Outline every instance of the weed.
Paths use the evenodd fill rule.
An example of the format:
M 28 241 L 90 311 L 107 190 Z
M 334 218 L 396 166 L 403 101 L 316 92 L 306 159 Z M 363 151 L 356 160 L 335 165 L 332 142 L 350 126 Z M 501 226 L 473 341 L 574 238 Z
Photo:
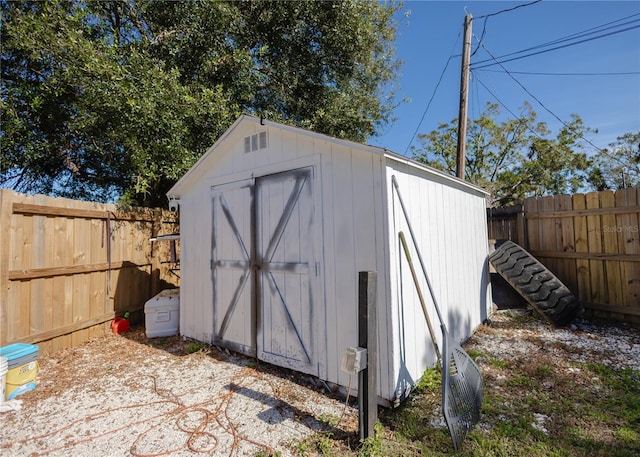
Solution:
M 425 371 L 422 376 L 416 387 L 416 392 L 434 391 L 439 389 L 441 384 L 441 376 L 439 367 L 437 368 L 430 368 Z
M 198 352 L 202 350 L 207 346 L 205 343 L 197 342 L 190 342 L 188 345 L 186 350 L 188 354 L 192 354 Z
M 507 381 L 507 385 L 511 387 L 520 387 L 531 388 L 535 387 L 536 383 L 532 378 L 526 375 L 522 374 L 518 374 L 513 377 Z
M 331 432 L 320 436 L 316 442 L 316 447 L 321 456 L 331 455 L 331 451 L 333 446 L 332 436 Z
M 528 310 L 523 311 L 519 311 L 511 310 L 504 314 L 515 322 L 513 323 L 517 325 L 525 324 L 538 321 L 541 319 L 537 314 L 532 312 Z
M 636 443 L 640 442 L 640 439 L 638 431 L 627 427 L 620 427 L 616 432 L 616 437 L 620 440 L 627 443 Z
M 318 418 L 319 421 L 324 423 L 329 426 L 333 427 L 337 425 L 340 419 L 339 417 L 331 414 L 321 414 Z
M 305 457 L 311 454 L 312 448 L 312 441 L 310 438 L 303 440 L 292 443 L 293 448 L 296 454 L 301 457 Z
M 275 452 L 263 450 L 257 453 L 255 457 L 281 457 L 282 455 L 280 451 L 275 451 Z
M 544 364 L 536 367 L 535 372 L 536 377 L 542 378 L 546 378 L 549 377 L 554 374 L 553 368 L 548 365 Z
M 379 421 L 374 426 L 374 437 L 369 437 L 362 442 L 358 455 L 361 457 L 372 457 L 386 455 L 382 453 L 382 436 L 384 432 L 384 428 Z
M 469 349 L 467 352 L 470 357 L 475 361 L 477 358 L 481 357 L 485 357 L 485 354 L 480 351 L 472 349 Z
M 508 361 L 502 360 L 497 358 L 491 357 L 489 360 L 489 364 L 493 367 L 501 369 L 505 369 L 509 368 L 510 364 Z

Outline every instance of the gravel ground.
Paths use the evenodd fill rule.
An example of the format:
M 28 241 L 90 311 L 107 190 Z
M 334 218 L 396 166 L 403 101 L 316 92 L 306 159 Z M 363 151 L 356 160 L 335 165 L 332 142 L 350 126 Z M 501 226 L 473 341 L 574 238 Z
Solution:
M 107 335 L 80 346 L 40 357 L 39 385 L 36 389 L 21 396 L 22 410 L 0 413 L 0 454 L 16 456 L 50 455 L 55 456 L 124 456 L 265 455 L 280 452 L 282 456 L 295 455 L 295 445 L 316 434 L 327 432 L 334 436 L 350 436 L 357 440 L 357 410 L 329 392 L 309 377 L 267 365 L 215 348 L 207 348 L 188 355 L 189 344 L 178 337 L 147 340 L 141 328 L 123 335 Z M 565 329 L 553 329 L 540 320 L 526 318 L 527 311 L 512 310 L 495 312 L 489 325 L 482 325 L 464 347 L 505 360 L 531 359 L 541 352 L 558 358 L 569 372 L 577 362 L 599 362 L 617 369 L 630 368 L 640 371 L 640 329 L 629 326 L 578 320 Z M 482 371 L 489 367 L 481 358 L 478 363 Z
M 577 319 L 565 328 L 552 328 L 541 319 L 527 318 L 533 312 L 528 309 L 523 310 L 507 310 L 495 312 L 492 316 L 488 325 L 481 326 L 464 346 L 468 349 L 475 349 L 483 353 L 505 360 L 532 359 L 541 351 L 554 358 L 562 360 L 567 367 L 577 363 L 601 363 L 615 369 L 629 368 L 640 372 L 640 329 L 624 323 L 617 324 L 610 321 Z M 477 360 L 478 364 L 482 366 L 483 360 Z
M 188 343 L 177 337 L 147 341 L 142 328 L 123 335 L 110 335 L 92 340 L 81 346 L 64 350 L 39 358 L 40 374 L 38 388 L 18 397 L 22 402 L 22 409 L 1 414 L 0 454 L 16 456 L 48 455 L 53 456 L 163 456 L 225 455 L 244 456 L 266 455 L 279 451 L 283 456 L 292 455 L 295 444 L 316 433 L 357 433 L 357 410 L 319 388 L 308 377 L 261 364 L 257 367 L 255 360 L 230 354 L 217 348 L 207 348 L 187 355 Z M 340 424 L 332 427 L 328 424 L 341 418 Z

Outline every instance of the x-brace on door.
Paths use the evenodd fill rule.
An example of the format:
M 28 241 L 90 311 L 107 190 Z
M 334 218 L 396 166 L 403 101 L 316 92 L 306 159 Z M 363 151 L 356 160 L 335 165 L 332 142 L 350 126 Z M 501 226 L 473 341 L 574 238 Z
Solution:
M 303 168 L 213 188 L 213 202 L 214 222 L 212 267 L 214 286 L 214 339 L 217 343 L 256 356 L 262 360 L 311 374 L 318 374 L 316 347 L 317 331 L 325 325 L 312 325 L 314 319 L 321 323 L 321 313 L 317 310 L 313 290 L 319 266 L 314 253 L 314 212 L 312 168 Z

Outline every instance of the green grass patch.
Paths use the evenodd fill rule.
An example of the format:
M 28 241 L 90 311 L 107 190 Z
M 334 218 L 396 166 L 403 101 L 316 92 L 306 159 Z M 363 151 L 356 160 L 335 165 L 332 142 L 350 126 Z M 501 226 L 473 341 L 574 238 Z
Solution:
M 602 363 L 580 363 L 558 358 L 556 351 L 537 351 L 529 357 L 519 358 L 500 357 L 469 349 L 468 354 L 474 358 L 482 358 L 480 365 L 485 381 L 485 392 L 481 420 L 469 433 L 458 451 L 454 452 L 452 441 L 441 411 L 441 373 L 438 368 L 426 370 L 409 398 L 395 409 L 381 409 L 375 436 L 359 444 L 353 433 L 347 437 L 321 433 L 296 445 L 296 455 L 314 455 L 414 457 L 425 456 L 443 457 L 452 455 L 464 457 L 561 457 L 595 456 L 634 457 L 640 455 L 640 372 L 628 369 L 616 370 Z M 529 314 L 513 313 L 513 325 L 538 319 Z M 575 348 L 557 346 L 556 350 L 571 353 Z M 326 417 L 320 421 L 332 426 L 332 418 Z
M 199 342 L 190 342 L 187 346 L 186 350 L 188 354 L 192 354 L 200 351 L 206 348 L 207 344 Z

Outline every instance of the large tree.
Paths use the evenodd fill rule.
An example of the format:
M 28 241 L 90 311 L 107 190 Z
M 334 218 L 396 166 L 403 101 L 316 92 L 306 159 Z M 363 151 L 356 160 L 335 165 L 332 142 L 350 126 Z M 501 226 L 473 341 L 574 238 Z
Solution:
M 391 90 L 399 63 L 394 53 L 396 5 L 350 0 L 323 2 L 298 1 L 274 2 L 264 0 L 165 2 L 146 0 L 18 2 L 2 0 L 1 63 L 2 88 L 0 104 L 2 118 L 0 183 L 18 190 L 101 200 L 120 197 L 123 202 L 147 205 L 164 205 L 166 191 L 241 113 L 246 112 L 355 141 L 365 141 L 391 119 Z
M 640 186 L 640 132 L 629 132 L 617 138 L 616 142 L 610 144 L 608 148 L 600 150 L 594 157 L 590 180 L 593 186 L 599 190 L 610 189 L 621 189 L 627 187 Z
M 579 116 L 573 115 L 571 121 L 564 124 L 554 137 L 546 124 L 537 120 L 537 115 L 530 105 L 525 103 L 519 117 L 500 121 L 499 105 L 488 103 L 479 119 L 469 120 L 467 128 L 465 179 L 490 191 L 491 206 L 508 205 L 529 196 L 575 192 L 586 182 L 589 161 L 585 153 L 581 151 L 581 139 L 587 130 Z M 457 150 L 457 118 L 450 122 L 441 124 L 438 129 L 426 134 L 419 134 L 420 146 L 413 151 L 414 159 L 455 175 Z

